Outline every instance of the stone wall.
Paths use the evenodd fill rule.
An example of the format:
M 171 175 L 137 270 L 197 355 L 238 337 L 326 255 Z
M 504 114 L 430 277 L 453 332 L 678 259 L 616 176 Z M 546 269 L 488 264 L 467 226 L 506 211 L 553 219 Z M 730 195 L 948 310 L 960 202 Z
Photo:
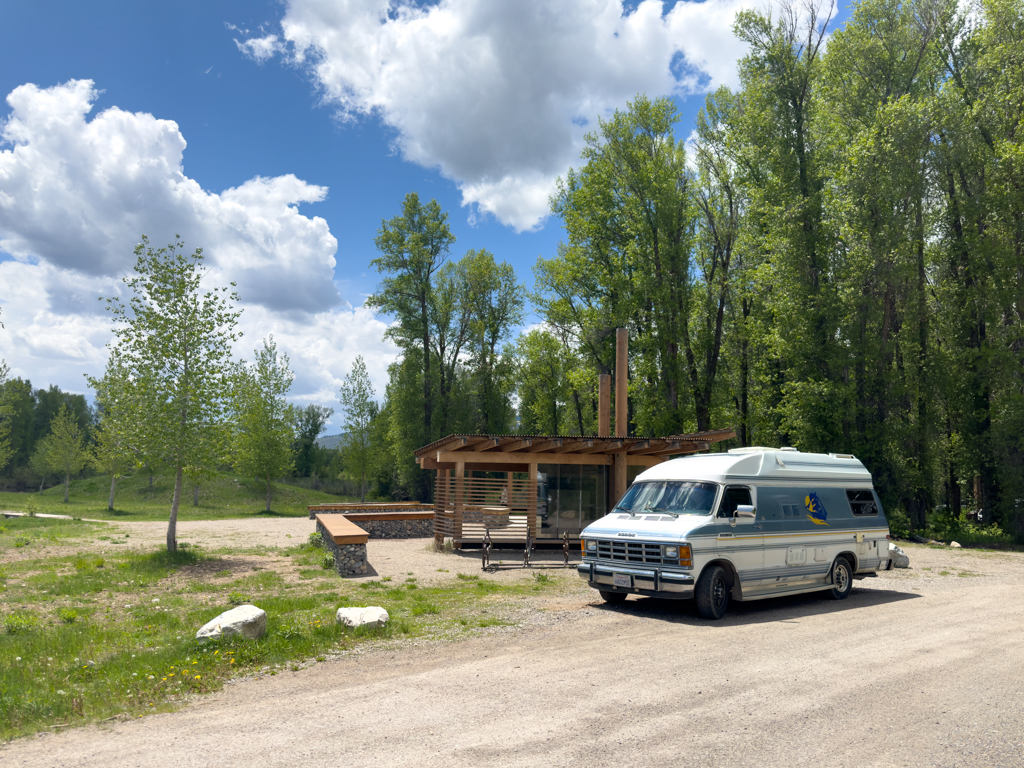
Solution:
M 353 544 L 337 544 L 319 521 L 317 521 L 317 532 L 321 535 L 325 548 L 333 555 L 336 569 L 341 576 L 354 576 L 365 575 L 368 571 L 367 549 L 365 543 Z
M 371 539 L 396 539 L 432 537 L 434 524 L 432 512 L 430 517 L 425 519 L 387 520 L 365 520 L 354 514 L 352 515 L 346 514 L 346 518 L 367 532 Z

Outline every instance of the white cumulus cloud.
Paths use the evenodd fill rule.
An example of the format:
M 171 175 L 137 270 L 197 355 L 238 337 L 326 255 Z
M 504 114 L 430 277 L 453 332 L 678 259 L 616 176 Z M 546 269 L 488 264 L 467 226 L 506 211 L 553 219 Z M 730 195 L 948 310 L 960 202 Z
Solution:
M 6 97 L 11 112 L 0 125 L 0 251 L 12 257 L 0 262 L 0 303 L 6 328 L 0 331 L 0 354 L 11 366 L 13 375 L 31 378 L 36 385 L 56 384 L 71 391 L 85 391 L 83 373 L 102 374 L 112 322 L 97 297 L 117 295 L 135 262 L 133 250 L 143 233 L 158 248 L 180 233 L 188 251 L 201 245 L 207 258 L 209 286 L 235 281 L 244 311 L 240 325 L 245 335 L 237 351 L 249 359 L 261 338 L 273 332 L 281 350 L 290 353 L 297 376 L 293 392 L 301 401 L 329 401 L 357 354 L 363 354 L 380 392 L 396 350 L 382 338 L 386 326 L 369 311 L 343 302 L 333 279 L 338 242 L 322 218 L 300 214 L 298 204 L 322 201 L 328 190 L 290 175 L 268 178 L 257 177 L 219 193 L 207 191 L 184 173 L 182 160 L 186 142 L 175 122 L 111 107 L 88 119 L 98 93 L 91 81 L 81 79 L 45 89 L 26 83 Z
M 594 127 L 597 119 L 642 93 L 650 95 L 682 94 L 722 84 L 736 85 L 736 61 L 745 50 L 730 32 L 734 15 L 751 0 L 710 0 L 678 3 L 667 12 L 660 0 L 644 0 L 631 11 L 619 0 L 444 0 L 428 6 L 406 0 L 288 0 L 280 33 L 238 43 L 246 54 L 262 62 L 278 51 L 309 70 L 328 102 L 335 104 L 344 117 L 376 114 L 397 132 L 396 144 L 406 160 L 434 168 L 459 185 L 465 205 L 475 206 L 520 231 L 537 227 L 544 219 L 555 179 L 577 161 L 584 131 Z

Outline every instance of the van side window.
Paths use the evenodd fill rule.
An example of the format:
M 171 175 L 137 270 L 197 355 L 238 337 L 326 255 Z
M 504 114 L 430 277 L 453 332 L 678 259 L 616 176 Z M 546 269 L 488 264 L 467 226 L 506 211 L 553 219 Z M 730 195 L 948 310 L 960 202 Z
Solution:
M 751 498 L 749 489 L 740 487 L 728 487 L 725 491 L 719 508 L 718 517 L 727 518 L 731 518 L 739 505 L 751 505 Z
M 853 515 L 859 516 L 878 515 L 878 509 L 874 499 L 873 493 L 869 490 L 847 490 L 846 495 L 852 509 Z

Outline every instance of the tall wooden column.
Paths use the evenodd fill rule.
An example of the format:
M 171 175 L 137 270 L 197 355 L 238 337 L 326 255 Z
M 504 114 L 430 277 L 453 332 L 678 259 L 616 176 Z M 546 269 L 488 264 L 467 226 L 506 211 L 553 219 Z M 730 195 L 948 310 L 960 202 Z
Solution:
M 528 495 L 527 504 L 527 523 L 529 532 L 532 539 L 536 541 L 537 533 L 537 486 L 538 464 L 534 463 L 528 465 L 528 476 L 527 491 Z
M 444 513 L 447 507 L 448 497 L 449 482 L 448 482 L 449 470 L 443 469 L 439 469 L 436 473 L 436 484 L 434 500 L 434 510 L 435 514 L 434 533 L 435 543 L 439 545 L 443 544 L 444 532 L 441 527 L 444 519 Z
M 457 542 L 461 540 L 463 536 L 463 510 L 464 502 L 465 462 L 458 462 L 456 465 L 454 514 L 453 533 L 453 538 Z M 461 543 L 455 543 L 456 548 L 461 548 Z
M 616 370 L 615 437 L 628 437 L 628 330 L 620 327 L 616 332 Z M 627 463 L 626 448 L 614 455 L 611 505 L 617 503 L 625 493 L 627 484 Z

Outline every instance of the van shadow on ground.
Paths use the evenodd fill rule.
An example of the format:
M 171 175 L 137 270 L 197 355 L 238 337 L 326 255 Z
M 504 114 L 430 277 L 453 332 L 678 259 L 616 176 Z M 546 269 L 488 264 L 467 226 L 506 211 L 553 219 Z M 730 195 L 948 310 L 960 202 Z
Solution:
M 614 606 L 603 602 L 596 606 L 601 610 L 630 614 L 673 623 L 690 624 L 724 628 L 752 624 L 793 621 L 825 613 L 833 613 L 898 602 L 919 598 L 921 594 L 855 586 L 848 599 L 837 601 L 829 599 L 823 591 L 744 602 L 730 601 L 727 614 L 723 619 L 716 621 L 701 618 L 697 612 L 695 599 L 671 600 L 646 597 L 632 597 L 624 604 Z

